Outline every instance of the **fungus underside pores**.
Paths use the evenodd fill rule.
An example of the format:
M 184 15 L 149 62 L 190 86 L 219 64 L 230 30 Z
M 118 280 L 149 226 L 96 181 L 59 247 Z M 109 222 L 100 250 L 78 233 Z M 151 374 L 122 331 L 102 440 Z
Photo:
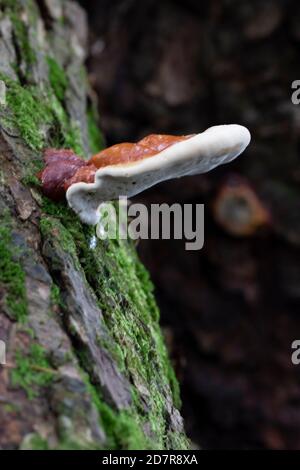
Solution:
M 47 149 L 44 154 L 45 162 L 45 168 L 39 175 L 44 193 L 55 201 L 66 197 L 68 204 L 78 215 L 82 222 L 92 225 L 96 225 L 100 217 L 99 205 L 104 202 L 117 199 L 121 196 L 131 197 L 162 181 L 183 176 L 205 173 L 222 164 L 230 162 L 243 152 L 250 142 L 250 134 L 247 128 L 236 124 L 211 127 L 204 132 L 199 134 L 178 137 L 162 135 L 151 135 L 134 144 L 128 143 L 117 144 L 93 156 L 90 160 L 86 161 L 76 156 L 72 150 Z

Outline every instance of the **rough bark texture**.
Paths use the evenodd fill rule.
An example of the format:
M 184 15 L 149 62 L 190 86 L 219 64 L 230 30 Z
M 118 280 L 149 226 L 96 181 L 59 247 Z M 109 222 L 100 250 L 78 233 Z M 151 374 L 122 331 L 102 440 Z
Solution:
M 300 185 L 300 107 L 291 103 L 292 81 L 300 78 L 300 0 L 163 0 L 98 0 L 81 0 L 90 15 L 91 49 L 89 73 L 100 98 L 101 121 L 109 145 L 124 140 L 133 141 L 153 132 L 182 134 L 201 131 L 211 125 L 235 122 L 248 126 L 252 134 L 252 144 L 238 160 L 207 174 L 167 182 L 137 196 L 141 203 L 205 203 L 205 245 L 200 252 L 186 252 L 183 240 L 145 240 L 140 243 L 139 252 L 149 268 L 157 289 L 157 298 L 161 306 L 161 320 L 167 331 L 181 384 L 185 425 L 191 438 L 206 448 L 249 448 L 300 449 L 300 369 L 291 362 L 291 343 L 300 337 Z M 233 225 L 247 213 L 247 198 L 234 197 L 224 223 L 220 225 L 214 201 L 224 199 L 236 181 L 242 181 L 253 189 L 270 213 L 271 223 L 251 235 L 239 237 L 233 235 Z
M 178 386 L 168 359 L 158 322 L 159 316 L 148 275 L 138 259 L 134 247 L 126 241 L 101 241 L 95 238 L 95 229 L 82 225 L 66 204 L 54 204 L 41 195 L 36 174 L 42 164 L 40 151 L 46 146 L 71 147 L 79 154 L 88 156 L 103 145 L 96 123 L 96 116 L 83 65 L 86 52 L 86 20 L 82 10 L 73 2 L 57 0 L 0 0 L 0 166 L 1 170 L 0 187 L 0 339 L 7 343 L 7 365 L 0 368 L 0 448 L 124 448 L 173 448 L 186 449 L 188 445 L 178 408 L 179 403 Z

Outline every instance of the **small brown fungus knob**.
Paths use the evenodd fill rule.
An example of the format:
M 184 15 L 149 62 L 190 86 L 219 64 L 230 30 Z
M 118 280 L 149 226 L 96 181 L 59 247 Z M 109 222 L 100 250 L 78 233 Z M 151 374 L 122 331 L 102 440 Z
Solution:
M 49 148 L 44 151 L 45 168 L 38 174 L 38 176 L 42 184 L 43 193 L 50 198 L 57 201 L 63 199 L 66 191 L 65 186 L 65 182 L 72 178 L 78 169 L 87 165 L 85 161 L 76 155 L 72 150 L 62 149 L 55 149 Z

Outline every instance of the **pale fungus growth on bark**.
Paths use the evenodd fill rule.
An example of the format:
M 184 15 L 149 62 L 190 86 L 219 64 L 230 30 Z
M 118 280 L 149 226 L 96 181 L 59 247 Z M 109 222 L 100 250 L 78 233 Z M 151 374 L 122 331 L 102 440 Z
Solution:
M 97 224 L 100 216 L 98 208 L 103 202 L 117 199 L 121 196 L 131 197 L 163 181 L 184 176 L 205 173 L 220 165 L 231 161 L 243 152 L 250 142 L 250 133 L 245 127 L 235 124 L 214 126 L 199 134 L 183 136 L 155 135 L 148 136 L 136 143 L 124 143 L 115 145 L 95 155 L 88 161 L 82 160 L 69 150 L 60 150 L 48 149 L 45 153 L 46 168 L 39 174 L 45 194 L 54 199 L 61 199 L 66 193 L 66 198 L 70 207 L 75 211 L 83 222 L 93 225 Z

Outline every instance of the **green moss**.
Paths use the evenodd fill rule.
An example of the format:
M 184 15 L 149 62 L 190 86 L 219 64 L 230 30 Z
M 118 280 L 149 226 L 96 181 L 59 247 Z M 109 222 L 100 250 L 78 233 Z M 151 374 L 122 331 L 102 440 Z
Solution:
M 165 419 L 165 400 L 164 395 L 173 392 L 174 403 L 178 406 L 180 402 L 178 384 L 173 369 L 170 364 L 158 322 L 159 315 L 153 294 L 153 286 L 145 269 L 138 259 L 134 247 L 130 242 L 118 240 L 98 241 L 95 249 L 89 249 L 89 242 L 96 228 L 82 225 L 77 216 L 63 204 L 55 204 L 45 198 L 43 208 L 46 213 L 41 220 L 43 237 L 56 237 L 64 250 L 71 253 L 78 269 L 82 269 L 89 283 L 96 295 L 103 312 L 110 339 L 98 338 L 99 346 L 109 351 L 115 359 L 120 370 L 133 382 L 137 381 L 148 393 L 145 398 L 149 412 L 144 416 L 144 403 L 134 387 L 132 388 L 133 403 L 130 409 L 120 413 L 114 410 L 102 399 L 100 391 L 93 386 L 86 376 L 86 382 L 101 416 L 102 424 L 109 437 L 109 448 L 136 449 L 165 448 L 168 434 Z M 81 351 L 75 350 L 84 371 L 88 371 L 90 362 L 85 350 Z M 174 439 L 174 446 L 184 449 L 190 447 L 184 435 L 179 434 L 175 439 L 175 435 L 167 439 Z M 144 426 L 148 427 L 153 435 L 151 439 L 144 435 Z
M 40 188 L 41 187 L 41 183 L 37 176 L 34 174 L 29 173 L 22 178 L 22 183 L 27 186 L 32 186 Z
M 49 450 L 49 446 L 47 440 L 46 440 L 38 434 L 36 433 L 31 433 L 33 434 L 26 435 L 21 445 L 20 450 Z
M 172 393 L 175 405 L 180 406 L 179 387 L 165 347 L 159 324 L 159 314 L 153 293 L 153 287 L 148 273 L 140 262 L 132 243 L 122 240 L 97 240 L 96 248 L 90 249 L 90 240 L 95 234 L 95 228 L 81 224 L 77 216 L 63 203 L 56 204 L 44 198 L 42 207 L 44 214 L 41 221 L 41 230 L 44 237 L 55 237 L 65 251 L 71 253 L 77 268 L 83 271 L 89 284 L 94 291 L 103 313 L 109 335 L 107 340 L 98 338 L 99 347 L 107 349 L 115 359 L 121 372 L 126 374 L 129 380 L 145 390 L 146 394 L 143 398 L 134 386 L 132 390 L 133 403 L 130 409 L 120 413 L 114 410 L 102 399 L 100 391 L 87 380 L 87 385 L 101 416 L 102 424 L 109 437 L 109 448 L 128 449 L 126 448 L 145 449 L 156 448 L 163 449 L 170 446 L 181 449 L 189 449 L 189 444 L 184 434 L 171 435 L 166 427 L 165 415 L 166 411 L 165 395 Z M 85 372 L 90 370 L 89 356 L 83 351 L 75 351 Z M 146 425 L 152 435 L 151 440 L 145 435 L 143 429 Z M 148 411 L 145 416 L 145 400 Z
M 126 411 L 117 412 L 104 402 L 99 391 L 91 384 L 87 375 L 83 373 L 83 378 L 86 384 L 88 390 L 99 413 L 102 425 L 106 433 L 108 440 L 106 447 L 111 450 L 118 449 L 136 450 L 151 449 L 156 445 L 144 434 L 140 425 L 138 417 L 131 412 L 126 410 Z
M 44 237 L 54 237 L 59 240 L 59 244 L 65 251 L 70 252 L 78 269 L 82 269 L 90 285 L 93 289 L 104 314 L 105 322 L 111 338 L 107 340 L 99 338 L 99 346 L 108 350 L 115 359 L 121 371 L 126 374 L 130 381 L 138 384 L 148 392 L 143 399 L 135 388 L 132 389 L 133 403 L 128 410 L 120 412 L 113 410 L 102 398 L 100 391 L 91 384 L 86 375 L 86 383 L 100 414 L 103 427 L 109 438 L 108 449 L 163 449 L 167 447 L 182 449 L 189 449 L 189 444 L 184 434 L 170 435 L 166 428 L 165 413 L 165 395 L 173 392 L 174 403 L 179 407 L 180 401 L 178 385 L 173 369 L 170 364 L 158 322 L 159 315 L 153 294 L 153 287 L 147 272 L 138 259 L 133 245 L 125 241 L 98 241 L 95 249 L 89 249 L 89 241 L 95 229 L 81 224 L 77 217 L 65 205 L 57 205 L 46 200 L 43 209 L 52 215 L 42 217 L 42 233 Z M 75 351 L 85 372 L 90 370 L 90 362 L 85 350 Z M 153 436 L 149 440 L 143 430 L 146 425 Z M 145 404 L 142 400 L 146 400 L 148 412 L 144 414 Z
M 162 341 L 161 344 L 161 348 L 162 348 L 161 352 L 164 358 L 164 367 L 165 373 L 171 388 L 173 399 L 174 404 L 177 409 L 181 409 L 182 403 L 180 393 L 180 389 L 178 381 L 173 367 L 170 362 L 167 351 L 166 350 L 165 345 Z
M 103 450 L 103 448 L 96 445 L 89 444 L 85 444 L 81 442 L 77 442 L 73 440 L 69 437 L 70 438 L 64 437 L 60 442 L 54 449 L 55 450 Z
M 82 225 L 77 216 L 63 203 L 54 203 L 42 196 L 42 216 L 40 222 L 41 233 L 44 239 L 57 240 L 60 248 L 70 254 L 77 269 L 83 272 L 102 309 L 109 339 L 98 338 L 99 347 L 103 347 L 111 353 L 122 372 L 133 385 L 132 390 L 133 403 L 129 409 L 118 412 L 105 403 L 100 391 L 86 379 L 87 386 L 99 411 L 103 427 L 109 438 L 108 448 L 117 449 L 188 448 L 188 443 L 184 435 L 172 435 L 167 427 L 165 398 L 172 390 L 175 403 L 179 405 L 178 385 L 166 351 L 159 325 L 159 314 L 153 294 L 153 287 L 148 274 L 138 259 L 133 244 L 122 240 L 97 241 L 96 249 L 90 249 L 90 238 L 95 235 L 95 228 Z M 44 146 L 71 147 L 78 154 L 83 155 L 82 133 L 76 122 L 72 122 L 64 107 L 64 100 L 69 80 L 54 59 L 48 57 L 49 75 L 49 87 L 25 86 L 2 75 L 0 77 L 6 84 L 8 110 L 5 123 L 13 130 L 19 128 L 20 135 L 31 149 L 39 152 Z M 35 345 L 26 356 L 19 351 L 16 356 L 16 368 L 12 373 L 12 381 L 23 388 L 30 398 L 34 397 L 40 387 L 47 386 L 55 376 L 50 370 L 43 350 Z M 98 152 L 103 146 L 103 139 L 97 125 L 97 115 L 91 106 L 88 111 L 88 130 L 92 152 Z M 12 297 L 13 302 L 17 302 L 26 307 L 25 299 L 24 274 L 20 266 L 16 268 L 12 263 L 18 264 L 10 253 L 8 259 L 0 261 L 15 269 L 20 284 L 18 297 Z M 40 154 L 24 177 L 25 184 L 38 185 L 35 174 L 40 163 Z M 60 291 L 54 283 L 51 290 L 51 303 L 60 304 Z M 76 352 L 84 370 L 89 371 L 88 354 Z M 5 286 L 9 295 L 14 296 L 15 284 L 10 283 L 12 279 L 9 274 Z M 63 440 L 60 447 L 77 445 Z M 146 426 L 149 431 L 150 438 L 143 432 Z M 30 63 L 30 58 L 26 56 L 26 62 Z M 9 246 L 5 240 L 4 247 Z M 17 311 L 16 305 L 11 305 Z
M 103 135 L 98 125 L 97 126 L 98 120 L 98 116 L 94 106 L 90 106 L 87 112 L 87 118 L 89 138 L 91 151 L 94 154 L 98 153 L 100 150 L 104 148 L 104 144 L 105 144 Z
M 51 372 L 51 367 L 46 358 L 45 350 L 38 344 L 35 343 L 30 346 L 29 352 L 26 356 L 23 351 L 17 351 L 15 358 L 16 365 L 11 374 L 11 382 L 13 386 L 18 386 L 25 390 L 29 399 L 32 399 L 39 395 L 38 387 L 44 387 L 49 385 L 52 381 L 54 377 L 55 371 Z
M 68 84 L 68 79 L 63 69 L 52 57 L 48 56 L 46 59 L 49 71 L 49 86 L 44 87 L 34 86 L 22 86 L 17 82 L 2 74 L 0 79 L 5 82 L 7 89 L 7 102 L 12 114 L 5 117 L 6 124 L 10 124 L 12 128 L 18 128 L 22 137 L 31 149 L 40 150 L 47 144 L 59 147 L 69 147 L 79 154 L 83 154 L 81 131 L 76 122 L 72 122 L 61 103 L 64 99 Z M 31 47 L 27 24 L 22 18 L 23 8 L 21 2 L 7 0 L 4 6 L 7 10 L 12 22 L 20 57 L 28 69 L 22 78 L 30 76 L 32 66 L 36 61 L 35 54 Z M 31 25 L 36 25 L 36 7 L 32 1 L 28 0 L 30 4 L 30 14 L 26 21 Z M 21 67 L 16 65 L 19 74 Z
M 44 103 L 44 101 L 35 87 L 22 87 L 15 81 L 8 78 L 4 75 L 0 73 L 0 79 L 4 81 L 6 85 L 6 97 L 7 103 L 11 111 L 11 114 L 7 116 L 7 124 L 13 128 L 17 127 L 19 130 L 21 135 L 31 149 L 42 149 L 44 145 L 46 133 L 46 125 L 50 126 L 52 117 L 49 109 Z
M 30 148 L 34 150 L 42 150 L 46 145 L 61 148 L 71 148 L 79 155 L 83 155 L 83 147 L 81 133 L 77 123 L 71 121 L 59 100 L 52 89 L 43 92 L 34 86 L 22 86 L 17 82 L 0 73 L 0 79 L 4 81 L 6 85 L 6 99 L 10 111 L 5 118 L 5 123 L 9 128 L 18 129 L 22 137 Z
M 51 287 L 50 298 L 51 302 L 55 304 L 59 304 L 60 300 L 60 291 L 59 287 L 55 284 L 53 283 Z
M 165 448 L 166 431 L 164 394 L 168 394 L 170 388 L 173 394 L 174 404 L 180 406 L 179 387 L 173 369 L 170 364 L 158 322 L 159 315 L 153 294 L 153 287 L 147 272 L 138 259 L 134 247 L 130 242 L 114 240 L 103 241 L 99 240 L 95 249 L 89 249 L 89 241 L 92 229 L 83 227 L 74 231 L 73 223 L 68 218 L 64 218 L 62 222 L 67 230 L 71 232 L 77 248 L 77 255 L 89 283 L 92 287 L 97 296 L 99 304 L 103 311 L 107 327 L 113 338 L 112 344 L 118 345 L 117 360 L 120 370 L 125 371 L 132 382 L 136 381 L 148 391 L 147 404 L 149 408 L 147 417 L 143 418 L 143 406 L 138 395 L 135 395 L 134 403 L 130 410 L 124 414 L 123 418 L 101 402 L 101 415 L 106 417 L 104 424 L 105 431 L 111 424 L 113 444 L 126 448 L 131 445 L 137 448 L 148 448 L 142 428 L 147 424 L 154 436 L 151 442 L 151 446 L 157 448 Z M 182 434 L 180 448 L 188 448 L 189 444 Z M 83 355 L 80 360 L 84 368 L 89 370 Z M 118 429 L 117 422 L 123 423 L 124 428 Z M 131 443 L 125 440 L 133 435 Z M 126 422 L 129 427 L 126 431 Z M 102 347 L 106 345 L 102 342 Z
M 32 48 L 31 48 L 28 31 L 28 26 L 23 22 L 21 14 L 22 14 L 22 7 L 20 2 L 12 1 L 10 2 L 6 2 L 6 6 L 9 8 L 10 18 L 12 22 L 13 26 L 13 30 L 16 40 L 19 51 L 19 54 L 23 61 L 25 61 L 26 65 L 29 66 L 36 63 L 36 57 L 34 52 Z
M 33 434 L 26 435 L 20 447 L 20 450 L 103 450 L 97 446 L 93 445 L 85 444 L 81 442 L 76 442 L 71 436 L 67 436 L 63 438 L 61 438 L 59 443 L 55 447 L 51 447 L 47 441 L 43 437 L 36 433 L 31 433 Z
M 7 307 L 11 315 L 19 322 L 24 322 L 27 317 L 27 304 L 25 284 L 25 274 L 19 262 L 15 259 L 16 251 L 15 247 L 13 247 L 11 237 L 11 228 L 3 220 L 0 229 L 0 283 L 5 289 L 6 293 L 4 297 Z
M 50 235 L 51 237 L 55 237 L 59 239 L 61 248 L 66 252 L 70 254 L 75 262 L 77 259 L 76 247 L 73 239 L 69 232 L 66 229 L 57 219 L 48 217 L 41 217 L 40 222 L 40 228 L 42 236 L 46 238 Z M 79 264 L 77 260 L 77 267 L 79 268 Z
M 82 156 L 84 155 L 81 131 L 76 122 L 72 121 L 66 112 L 62 104 L 53 91 L 49 91 L 48 97 L 45 99 L 49 110 L 52 115 L 52 125 L 49 133 L 51 146 L 59 148 L 69 148 L 73 149 L 75 153 Z
M 19 17 L 18 13 L 12 12 L 11 15 L 11 19 L 14 26 L 14 33 L 16 36 L 17 41 L 20 51 L 20 53 L 26 62 L 26 63 L 30 65 L 36 63 L 36 58 L 34 53 L 31 47 L 30 48 L 30 43 L 28 37 L 28 30 L 26 26 Z
M 50 296 L 51 304 L 53 305 L 57 305 L 63 308 L 64 306 L 64 304 L 61 297 L 61 294 L 59 286 L 54 283 L 51 286 Z
M 48 63 L 49 77 L 49 83 L 42 83 L 38 86 L 24 86 L 6 76 L 1 75 L 1 79 L 5 82 L 7 89 L 7 104 L 11 112 L 3 119 L 8 127 L 19 129 L 21 136 L 32 150 L 40 150 L 46 146 L 72 148 L 78 155 L 83 155 L 83 148 L 82 133 L 78 126 L 78 123 L 72 120 L 66 111 L 63 103 L 68 85 L 68 78 L 63 69 L 52 56 L 48 56 L 44 59 Z M 13 0 L 6 0 L 4 6 L 8 13 L 13 24 L 13 29 L 22 66 L 15 64 L 17 75 L 21 77 L 22 82 L 31 83 L 32 66 L 36 61 L 35 51 L 32 50 L 29 33 L 36 34 L 37 10 L 35 2 L 28 0 L 26 6 Z M 32 183 L 29 179 L 31 175 L 28 175 L 28 184 Z M 22 69 L 25 63 L 26 70 Z M 22 16 L 23 11 L 26 15 Z
M 109 352 L 116 363 L 121 373 L 125 371 L 125 367 L 124 354 L 122 349 L 120 345 L 113 341 L 111 337 L 109 336 L 106 338 L 98 338 L 97 342 L 99 346 L 103 348 Z
M 2 405 L 2 409 L 7 413 L 13 414 L 18 412 L 19 411 L 19 407 L 15 404 L 13 403 L 6 403 Z
M 36 338 L 35 331 L 30 327 L 26 324 L 22 325 L 19 325 L 18 328 L 19 331 L 22 331 L 22 333 L 26 333 L 29 337 L 29 338 L 34 339 Z
M 45 214 L 55 217 L 62 220 L 74 218 L 74 222 L 75 221 L 79 219 L 77 217 L 75 220 L 74 214 L 68 207 L 65 203 L 61 202 L 55 202 L 46 197 L 43 197 L 42 204 L 42 209 Z
M 49 77 L 50 83 L 54 92 L 56 96 L 60 101 L 64 100 L 68 84 L 68 80 L 63 69 L 62 68 L 52 57 L 47 57 L 47 61 L 49 69 Z

